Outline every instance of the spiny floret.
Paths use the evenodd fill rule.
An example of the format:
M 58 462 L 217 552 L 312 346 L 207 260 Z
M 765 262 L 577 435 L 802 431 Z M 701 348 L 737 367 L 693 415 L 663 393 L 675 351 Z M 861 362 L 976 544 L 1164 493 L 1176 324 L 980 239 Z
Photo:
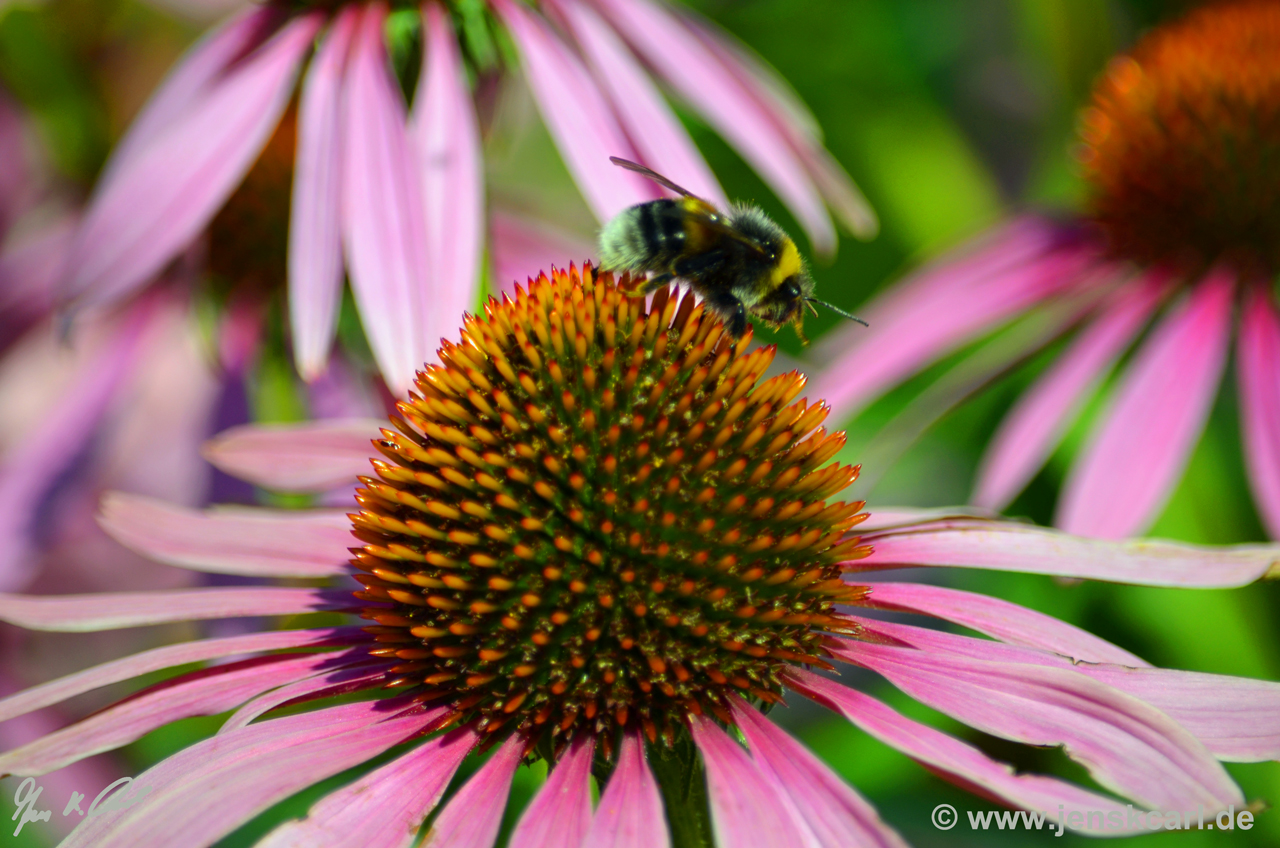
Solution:
M 726 714 L 725 695 L 737 690 L 770 702 L 781 692 L 780 671 L 792 663 L 821 664 L 823 632 L 849 628 L 832 609 L 865 593 L 842 582 L 840 563 L 867 553 L 845 534 L 864 517 L 861 503 L 825 502 L 855 479 L 857 468 L 828 463 L 846 437 L 819 428 L 829 408 L 796 400 L 805 379 L 795 372 L 759 381 L 775 355 L 772 347 L 746 352 L 749 336 L 736 344 L 689 294 L 679 301 L 663 289 L 649 303 L 589 267 L 530 280 L 528 293 L 487 304 L 484 318 L 467 317 L 460 344 L 443 343 L 440 365 L 428 366 L 376 446 L 386 459 L 373 461 L 377 477 L 364 478 L 353 532 L 365 545 L 352 551 L 369 610 L 380 656 L 397 657 L 396 683 L 423 687 L 422 699 L 450 699 L 455 720 L 477 719 L 489 731 L 540 728 L 563 739 L 583 731 L 606 735 L 631 722 L 669 734 L 688 713 Z

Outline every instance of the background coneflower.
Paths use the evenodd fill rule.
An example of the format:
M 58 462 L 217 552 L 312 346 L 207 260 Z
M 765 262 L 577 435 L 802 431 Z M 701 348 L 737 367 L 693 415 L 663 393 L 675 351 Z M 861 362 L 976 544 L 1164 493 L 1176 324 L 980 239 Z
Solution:
M 792 119 L 803 110 L 779 81 L 721 32 L 685 12 L 654 0 L 553 0 L 536 9 L 515 0 L 450 7 L 434 1 L 392 13 L 386 2 L 358 2 L 312 7 L 273 3 L 243 11 L 203 38 L 170 73 L 111 155 L 76 237 L 63 295 L 72 308 L 112 302 L 143 284 L 203 231 L 251 166 L 294 97 L 299 75 L 297 153 L 289 227 L 289 311 L 294 355 L 303 377 L 314 379 L 324 372 L 336 325 L 345 267 L 378 364 L 394 392 L 403 392 L 459 312 L 477 301 L 484 226 L 484 188 L 480 132 L 469 74 L 491 85 L 519 68 L 568 168 L 596 217 L 603 221 L 628 205 L 657 196 L 651 183 L 609 164 L 610 155 L 628 156 L 677 175 L 702 195 L 723 201 L 718 183 L 641 62 L 645 63 L 741 153 L 786 202 L 820 251 L 833 252 L 836 240 L 828 205 L 857 233 L 873 232 L 875 220 L 843 170 L 822 147 L 815 127 Z
M 175 621 L 330 610 L 357 613 L 374 624 L 256 633 L 163 647 L 38 686 L 0 701 L 0 720 L 118 681 L 183 663 L 256 654 L 170 679 L 0 757 L 0 772 L 40 775 L 184 717 L 233 712 L 216 735 L 184 749 L 136 777 L 150 791 L 129 807 L 85 820 L 64 846 L 209 846 L 278 800 L 390 751 L 391 758 L 316 802 L 305 819 L 284 822 L 259 844 L 409 846 L 427 816 L 426 846 L 488 848 L 496 839 L 511 780 L 521 760 L 548 760 L 549 776 L 512 831 L 511 846 L 904 846 L 903 839 L 827 766 L 763 714 L 788 691 L 828 707 L 947 778 L 1016 807 L 1040 811 L 1127 811 L 1124 801 L 1163 810 L 1243 808 L 1247 800 L 1219 762 L 1280 758 L 1280 683 L 1156 669 L 1131 653 L 1075 627 L 1004 601 L 932 586 L 868 579 L 879 568 L 964 565 L 1178 585 L 1242 585 L 1276 569 L 1276 546 L 1229 550 L 1101 542 L 967 516 L 889 515 L 870 521 L 860 502 L 834 501 L 858 472 L 831 459 L 844 437 L 820 427 L 828 407 L 797 398 L 806 382 L 796 371 L 762 380 L 774 350 L 732 341 L 690 294 L 679 300 L 662 289 L 647 304 L 588 267 L 529 280 L 529 288 L 467 320 L 459 343 L 446 343 L 381 435 L 355 512 L 188 511 L 123 495 L 108 500 L 103 523 L 130 546 L 189 568 L 271 577 L 355 575 L 363 589 L 261 587 L 50 597 L 0 595 L 0 618 L 30 628 L 91 631 Z M 834 670 L 833 660 L 875 671 L 918 700 L 959 721 L 1015 743 L 1062 746 L 1110 796 L 1052 776 L 1024 774 L 813 669 Z M 967 637 L 865 616 L 878 608 L 954 620 L 993 638 Z M 458 790 L 446 792 L 468 752 L 493 752 Z M 361 543 L 343 563 L 348 529 Z M 592 780 L 601 786 L 600 807 L 592 812 Z
M 1028 216 L 1013 221 L 881 296 L 864 310 L 873 328 L 868 333 L 844 332 L 826 340 L 814 355 L 824 366 L 817 383 L 840 417 L 851 414 L 888 388 L 969 340 L 1035 310 L 1049 315 L 1019 350 L 1024 353 L 1075 327 L 1075 337 L 1007 415 L 987 447 L 972 497 L 976 505 L 1005 508 L 1041 468 L 1100 384 L 1158 314 L 1158 319 L 1121 371 L 1108 405 L 1070 470 L 1057 503 L 1055 523 L 1071 532 L 1116 539 L 1149 529 L 1175 487 L 1207 420 L 1228 360 L 1233 334 L 1246 468 L 1261 518 L 1273 538 L 1280 534 L 1280 326 L 1276 282 L 1280 266 L 1280 5 L 1262 0 L 1209 4 L 1150 32 L 1102 73 L 1080 122 L 1079 158 L 1089 187 L 1089 213 L 1074 224 Z

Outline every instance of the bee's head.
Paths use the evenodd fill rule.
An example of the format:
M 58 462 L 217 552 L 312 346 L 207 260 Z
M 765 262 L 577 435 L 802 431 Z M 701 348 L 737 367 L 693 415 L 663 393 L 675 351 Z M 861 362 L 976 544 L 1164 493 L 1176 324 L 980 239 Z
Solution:
M 795 325 L 797 333 L 803 341 L 804 337 L 802 332 L 803 310 L 814 289 L 814 282 L 807 272 L 803 268 L 785 278 L 767 297 L 762 300 L 755 310 L 760 318 L 775 328 L 790 323 Z

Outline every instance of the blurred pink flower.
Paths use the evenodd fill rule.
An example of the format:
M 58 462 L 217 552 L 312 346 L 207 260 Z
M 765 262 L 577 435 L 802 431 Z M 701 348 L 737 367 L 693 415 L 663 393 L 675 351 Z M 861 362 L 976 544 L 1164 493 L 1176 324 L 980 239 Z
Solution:
M 289 308 L 295 359 L 304 378 L 314 379 L 324 370 L 334 333 L 345 264 L 377 362 L 393 391 L 403 393 L 460 311 L 475 304 L 482 243 L 484 193 L 479 133 L 461 52 L 445 8 L 433 1 L 423 5 L 423 67 L 412 109 L 407 112 L 384 44 L 385 2 L 351 2 L 329 10 L 272 4 L 243 11 L 201 40 L 174 69 L 126 134 L 108 164 L 76 237 L 64 295 L 76 307 L 113 301 L 142 285 L 196 237 L 244 177 L 292 98 L 296 77 L 317 45 L 300 87 L 298 141 L 289 238 Z M 779 79 L 723 34 L 656 0 L 548 0 L 539 13 L 518 0 L 492 0 L 484 11 L 509 32 L 542 115 L 585 199 L 601 221 L 632 204 L 656 197 L 654 185 L 609 163 L 611 154 L 640 159 L 713 199 L 723 201 L 722 191 L 642 63 L 663 80 L 735 146 L 786 202 L 820 251 L 833 251 L 836 241 L 826 206 L 862 235 L 875 230 L 875 220 L 850 181 L 822 146 L 812 120 Z
M 814 348 L 811 361 L 824 363 L 815 383 L 841 417 L 850 416 L 895 384 L 986 332 L 1034 311 L 1057 315 L 1055 331 L 1028 339 L 1019 352 L 1026 354 L 1076 325 L 1073 341 L 1005 416 L 982 459 L 972 501 L 993 510 L 1007 506 L 1043 466 L 1087 403 L 1132 347 L 1132 358 L 1121 368 L 1110 401 L 1072 467 L 1059 498 L 1055 524 L 1073 533 L 1112 539 L 1140 534 L 1154 522 L 1174 489 L 1205 425 L 1227 365 L 1233 334 L 1233 312 L 1239 313 L 1235 352 L 1245 463 L 1262 521 L 1272 537 L 1280 539 L 1280 313 L 1275 282 L 1280 269 L 1280 197 L 1272 163 L 1280 138 L 1280 6 L 1249 0 L 1215 4 L 1156 30 L 1107 70 L 1083 119 L 1081 159 L 1093 191 L 1091 219 L 1070 225 L 1031 215 L 1011 221 L 885 292 L 863 310 L 872 329 L 839 332 Z
M 373 466 L 354 516 L 339 510 L 192 509 L 119 493 L 104 501 L 103 526 L 135 550 L 181 568 L 271 578 L 359 578 L 364 590 L 272 586 L 55 596 L 0 595 L 0 619 L 32 629 L 92 632 L 168 622 L 323 611 L 358 613 L 377 625 L 263 632 L 171 645 L 75 673 L 0 700 L 0 722 L 137 675 L 213 659 L 221 664 L 172 678 L 0 757 L 0 773 L 41 775 L 185 717 L 234 711 L 221 730 L 138 775 L 138 803 L 85 821 L 63 846 L 207 846 L 282 799 L 408 742 L 426 739 L 314 803 L 307 818 L 282 823 L 259 846 L 410 846 L 468 753 L 498 745 L 486 763 L 442 806 L 425 839 L 430 848 L 487 848 L 495 842 L 513 773 L 524 757 L 554 756 L 548 780 L 519 818 L 511 846 L 650 848 L 671 845 L 666 819 L 688 825 L 684 783 L 667 795 L 651 764 L 673 743 L 701 755 L 713 842 L 723 848 L 905 844 L 853 788 L 746 700 L 778 702 L 783 687 L 832 709 L 945 778 L 1019 809 L 1120 813 L 1111 833 L 1136 831 L 1124 800 L 1158 810 L 1239 809 L 1246 799 L 1219 762 L 1280 759 L 1280 683 L 1160 669 L 1084 630 L 1005 601 L 937 586 L 872 579 L 879 569 L 974 567 L 1171 586 L 1239 586 L 1275 572 L 1280 546 L 1208 549 L 1171 543 L 1094 541 L 1015 523 L 942 513 L 859 514 L 862 503 L 828 503 L 857 473 L 830 460 L 844 436 L 817 428 L 826 407 L 794 400 L 805 382 L 796 372 L 761 381 L 773 352 L 732 343 L 694 300 L 657 293 L 649 304 L 621 297 L 608 276 L 569 272 L 541 278 L 468 324 L 463 345 L 446 345 L 371 450 L 367 440 L 379 422 L 331 422 L 298 428 L 246 428 L 218 439 L 212 459 L 270 488 L 324 490 Z M 966 742 L 908 718 L 859 690 L 806 670 L 833 660 L 874 671 L 916 699 L 976 729 L 1020 744 L 1063 747 L 1110 796 L 1049 775 L 1020 774 Z M 991 638 L 965 636 L 862 616 L 879 608 L 944 620 Z M 593 812 L 590 776 L 602 760 L 614 765 Z M 322 699 L 353 692 L 376 697 L 335 705 Z M 274 709 L 306 703 L 308 711 L 272 717 Z M 594 433 L 607 448 L 584 450 Z

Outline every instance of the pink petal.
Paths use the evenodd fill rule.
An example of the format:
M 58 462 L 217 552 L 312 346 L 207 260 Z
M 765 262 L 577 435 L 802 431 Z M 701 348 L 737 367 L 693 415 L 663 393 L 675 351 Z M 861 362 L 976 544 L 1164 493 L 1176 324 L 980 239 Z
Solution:
M 302 700 L 312 700 L 367 690 L 387 680 L 387 672 L 395 663 L 391 661 L 377 661 L 354 662 L 336 670 L 327 670 L 304 677 L 263 693 L 244 703 L 218 729 L 218 734 L 226 734 L 248 725 L 280 706 Z
M 44 790 L 41 800 L 70 798 L 73 792 L 86 793 L 91 800 L 102 789 L 123 775 L 123 765 L 117 763 L 108 755 L 83 760 L 40 778 L 38 782 Z M 65 724 L 65 718 L 52 710 L 40 710 L 0 725 L 0 749 L 14 748 L 42 737 L 57 730 Z M 61 839 L 79 823 L 79 817 L 64 817 L 55 814 L 48 822 L 37 826 L 51 828 L 53 838 Z M 0 673 L 0 696 L 17 689 L 16 682 Z M 54 804 L 39 804 L 50 808 Z
M 861 605 L 873 608 L 925 614 L 956 623 L 1011 644 L 1042 649 L 1087 662 L 1105 662 L 1137 667 L 1150 666 L 1144 660 L 1086 631 L 1052 617 L 1009 602 L 981 594 L 919 583 L 893 583 L 859 580 L 859 584 L 871 587 L 871 593 Z
M 1142 701 L 1072 670 L 1020 663 L 990 661 L 902 647 L 834 639 L 827 647 L 835 656 L 880 673 L 909 695 L 986 733 L 1030 745 L 1063 746 L 1068 756 L 1084 765 L 1099 784 L 1143 804 L 1162 809 L 1183 809 L 1200 804 L 1214 810 L 1242 802 L 1243 796 L 1215 758 L 1194 736 L 1164 713 Z
M 1218 269 L 1192 291 L 1186 302 L 1165 318 L 1139 350 L 1117 388 L 1113 406 L 1069 474 L 1061 494 L 1055 523 L 1065 530 L 1082 535 L 1116 539 L 1141 533 L 1157 516 L 1174 489 L 1208 417 L 1225 363 L 1230 330 L 1234 278 L 1228 270 Z
M 572 263 L 580 264 L 594 255 L 596 248 L 588 241 L 545 224 L 501 209 L 494 209 L 490 216 L 491 235 L 490 248 L 494 279 L 500 291 L 513 295 L 515 284 L 537 277 L 540 271 L 556 268 L 567 268 Z
M 705 763 L 707 786 L 716 845 L 720 848 L 811 848 L 818 845 L 809 829 L 798 819 L 795 808 L 779 792 L 773 780 L 762 773 L 744 749 L 711 720 L 701 716 L 693 716 L 690 723 L 693 737 Z
M 356 703 L 255 724 L 232 733 L 203 740 L 160 762 L 135 778 L 135 792 L 147 786 L 153 790 L 133 806 L 85 819 L 61 848 L 205 848 L 263 810 L 310 785 L 359 764 L 408 739 L 441 714 L 442 709 L 392 717 L 386 701 Z
M 541 18 L 526 11 L 524 6 L 508 0 L 494 0 L 493 6 L 506 24 L 519 49 L 523 68 L 543 119 L 576 183 L 598 218 L 607 221 L 628 206 L 654 199 L 658 194 L 653 184 L 637 174 L 614 166 L 608 157 L 635 158 L 608 105 L 581 63 L 547 26 Z
M 0 722 L 68 699 L 104 686 L 175 666 L 234 655 L 298 647 L 349 644 L 363 638 L 360 627 L 342 628 L 266 632 L 197 641 L 161 647 L 109 662 L 30 688 L 0 700 Z
M 268 7 L 247 7 L 201 37 L 170 71 L 136 117 L 115 147 L 100 176 L 94 195 L 101 195 L 112 181 L 171 127 L 201 101 L 235 61 L 255 49 L 283 23 L 284 17 L 279 9 Z
M 1163 711 L 1193 735 L 1219 760 L 1256 762 L 1280 758 L 1280 683 L 1220 675 L 1155 668 L 1132 668 L 1112 663 L 1076 662 L 1066 657 L 1030 648 L 994 644 L 990 641 L 895 623 L 861 620 L 866 627 L 923 650 L 985 660 L 1042 665 L 1076 671 L 1135 697 Z
M 308 381 L 316 379 L 325 369 L 336 326 L 343 279 L 341 231 L 341 191 L 342 187 L 341 110 L 342 79 L 353 31 L 359 15 L 357 6 L 346 6 L 337 15 L 302 84 L 298 114 L 298 135 L 290 214 L 288 260 L 290 326 L 292 331 L 294 356 L 300 374 Z
M 478 739 L 473 730 L 461 729 L 432 739 L 345 787 L 328 795 L 311 807 L 306 820 L 289 822 L 277 828 L 256 844 L 255 848 L 406 848 L 416 842 L 420 824 L 439 801 L 460 764 Z M 370 806 L 376 802 L 376 812 Z
M 550 773 L 546 782 L 523 813 L 511 836 L 509 848 L 580 848 L 592 823 L 591 784 L 591 768 L 594 751 L 594 737 L 580 734 L 570 745 Z
M 603 792 L 585 842 L 585 848 L 671 848 L 659 786 L 645 761 L 644 744 L 637 730 L 632 730 L 624 734 L 616 765 Z
M 860 239 L 870 239 L 876 235 L 879 225 L 875 212 L 844 169 L 822 145 L 822 132 L 816 121 L 788 83 L 745 45 L 684 9 L 679 14 L 687 26 L 735 77 L 748 83 L 744 87 L 781 133 L 786 137 L 820 193 L 842 224 Z
M 980 466 L 972 502 L 990 509 L 1001 510 L 1022 490 L 1056 448 L 1085 401 L 1096 389 L 1105 375 L 1143 327 L 1158 303 L 1163 290 L 1163 275 L 1149 274 L 1147 278 L 1128 285 L 1116 302 L 1103 303 L 1098 317 L 1019 400 L 1003 421 L 990 443 Z
M 159 562 L 200 571 L 268 577 L 325 577 L 346 573 L 352 539 L 350 521 L 342 511 L 267 510 L 258 508 L 222 508 L 200 511 L 172 505 L 158 500 L 116 492 L 105 495 L 99 523 L 112 537 L 133 550 Z
M 1009 523 L 973 522 L 969 527 L 913 532 L 900 530 L 866 534 L 861 538 L 876 549 L 869 557 L 849 564 L 854 571 L 919 566 L 969 567 L 1111 581 L 1143 585 L 1212 588 L 1227 588 L 1245 585 L 1270 574 L 1280 574 L 1280 545 L 1248 545 L 1204 547 L 1161 540 L 1111 541 L 1078 537 L 1047 529 Z
M 480 260 L 483 243 L 484 191 L 479 129 L 462 62 L 449 20 L 437 2 L 425 4 L 424 65 L 410 128 L 420 170 L 425 213 L 430 307 L 424 317 L 424 336 L 434 349 L 437 340 L 456 337 L 464 312 L 475 310 L 479 283 Z
M 902 716 L 878 700 L 836 682 L 802 670 L 789 672 L 788 685 L 805 695 L 828 706 L 871 735 L 963 787 L 999 798 L 1021 808 L 1040 811 L 1057 816 L 1060 804 L 1068 811 L 1117 811 L 1124 815 L 1125 808 L 1112 799 L 1055 778 L 1030 774 L 1016 774 L 1010 765 L 991 759 L 971 745 L 933 728 Z
M 64 632 L 89 632 L 189 620 L 299 614 L 307 612 L 348 609 L 358 604 L 349 591 L 270 587 L 238 588 L 206 588 L 142 592 L 44 596 L 0 594 L 0 619 L 28 629 Z
M 352 661 L 352 655 L 307 654 L 262 657 L 194 672 L 135 694 L 68 727 L 60 729 L 28 744 L 0 755 L 0 773 L 36 776 L 56 770 L 83 758 L 124 746 L 153 730 L 180 719 L 202 715 L 214 715 L 232 709 L 257 694 L 320 668 L 333 668 Z M 358 649 L 355 659 L 366 656 L 364 649 Z
M 353 290 L 370 343 L 384 377 L 397 396 L 406 394 L 417 370 L 431 357 L 436 345 L 423 335 L 423 319 L 428 312 L 427 293 L 430 286 L 423 201 L 417 167 L 407 130 L 404 106 L 383 42 L 383 26 L 388 12 L 384 2 L 366 4 L 353 46 L 345 87 L 343 227 Z
M 582 50 L 593 74 L 612 103 L 624 130 L 633 142 L 642 163 L 662 174 L 669 175 L 679 184 L 722 208 L 728 208 L 729 202 L 718 182 L 685 129 L 642 67 L 617 34 L 590 8 L 578 0 L 559 0 L 552 8 L 562 13 Z
M 807 749 L 735 695 L 730 702 L 734 716 L 750 747 L 755 760 L 776 782 L 777 787 L 787 794 L 820 845 L 826 848 L 845 848 L 849 846 L 875 846 L 879 848 L 907 848 L 907 843 L 881 819 L 872 806 Z
M 237 186 L 269 138 L 289 100 L 296 71 L 323 19 L 316 13 L 294 19 L 273 38 L 234 67 L 149 144 L 122 164 L 88 208 L 71 257 L 66 294 L 81 306 L 100 304 L 120 298 L 153 276 L 197 235 Z
M 968 526 L 972 524 L 978 524 L 991 519 L 999 519 L 998 515 L 969 507 L 915 508 L 890 507 L 878 508 L 856 528 L 859 533 L 896 529 L 921 529 L 916 525 L 928 525 L 932 530 L 940 523 L 950 526 L 957 524 Z
M 422 848 L 491 848 L 498 834 L 513 775 L 523 756 L 526 741 L 520 734 L 512 734 L 503 744 L 451 799 L 436 818 Z
M 795 215 L 819 253 L 831 253 L 835 244 L 835 232 L 819 191 L 783 134 L 764 111 L 742 79 L 703 44 L 687 24 L 660 5 L 643 0 L 600 0 L 599 4 L 617 29 L 626 36 L 639 55 L 662 76 L 767 182 Z
M 1079 287 L 1093 277 L 1087 272 L 1094 261 L 1093 248 L 1083 245 L 1054 246 L 1062 237 L 1036 220 L 1014 222 L 995 235 L 978 252 L 929 267 L 905 283 L 899 283 L 858 311 L 871 327 L 852 325 L 838 331 L 814 349 L 809 360 L 823 365 L 812 373 L 811 392 L 833 406 L 833 421 L 848 418 L 892 386 L 955 349 L 1067 287 Z
M 388 422 L 377 419 L 332 419 L 328 420 L 282 425 L 244 425 L 223 431 L 205 445 L 202 452 L 208 461 L 227 473 L 268 489 L 296 492 L 319 492 L 354 483 L 358 476 L 370 472 L 369 459 L 377 454 L 371 443 Z
M 1280 538 L 1280 318 L 1265 288 L 1258 285 L 1249 296 L 1242 315 L 1238 351 L 1238 363 L 1242 434 L 1247 459 L 1246 468 L 1262 520 L 1272 538 Z
M 36 515 L 49 490 L 76 461 L 87 442 L 99 429 L 99 425 L 117 391 L 134 367 L 144 332 L 155 311 L 155 303 L 149 298 L 134 306 L 118 326 L 111 328 L 109 337 L 94 357 L 83 364 L 66 399 L 50 412 L 40 426 L 10 448 L 0 469 L 0 537 L 6 540 L 0 551 L 0 589 L 16 589 L 28 583 L 35 561 L 30 542 Z

